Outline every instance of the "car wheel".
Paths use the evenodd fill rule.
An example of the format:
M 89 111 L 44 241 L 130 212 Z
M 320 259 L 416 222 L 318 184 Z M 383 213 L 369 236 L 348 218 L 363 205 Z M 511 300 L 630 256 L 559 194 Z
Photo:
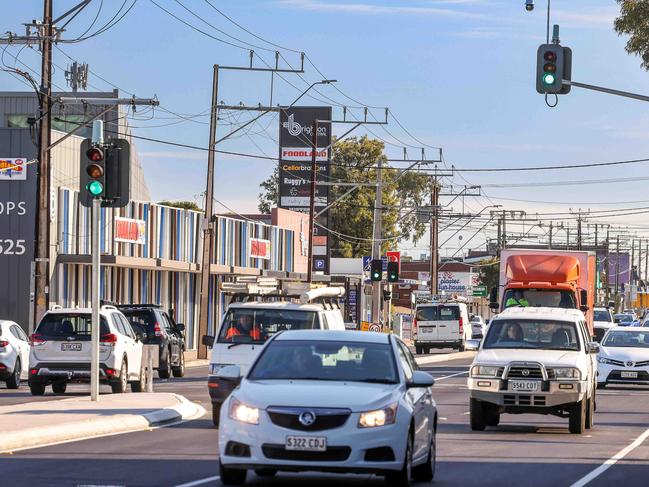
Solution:
M 420 346 L 415 346 L 415 351 L 417 355 L 421 355 L 423 352 L 423 348 Z
M 587 412 L 586 405 L 587 399 L 586 398 L 573 406 L 570 412 L 569 417 L 569 429 L 570 433 L 575 434 L 581 434 L 584 432 L 586 425 L 586 418 Z
M 409 431 L 409 433 L 406 452 L 402 469 L 400 471 L 387 474 L 385 478 L 386 485 L 393 487 L 410 487 L 413 472 L 412 463 L 412 437 Z
M 593 396 L 587 401 L 587 405 L 585 423 L 585 429 L 592 429 L 594 425 L 595 402 L 595 394 L 593 391 Z
M 141 366 L 138 380 L 131 383 L 131 392 L 137 393 L 144 392 L 146 389 L 147 382 L 146 369 L 143 363 Z
M 458 351 L 461 352 L 465 351 L 465 347 L 464 340 L 461 340 L 458 346 Z
M 432 436 L 426 463 L 413 467 L 412 473 L 413 475 L 413 480 L 419 482 L 429 482 L 433 480 L 436 468 L 436 432 L 434 429 Z
M 273 469 L 257 469 L 253 471 L 255 472 L 255 474 L 260 477 L 272 477 L 276 475 L 277 474 L 277 470 Z
M 606 386 L 606 382 L 600 382 L 602 383 L 597 383 L 597 389 L 604 389 Z
M 177 367 L 173 367 L 173 376 L 179 378 L 183 377 L 185 374 L 185 362 L 184 353 L 181 349 L 180 356 L 179 364 Z
M 30 381 L 29 383 L 30 391 L 33 396 L 43 396 L 45 392 L 46 384 L 40 381 Z
M 52 383 L 52 389 L 55 394 L 64 394 L 67 388 L 67 383 L 64 381 L 57 381 Z
M 485 420 L 487 426 L 495 427 L 499 425 L 500 417 L 500 413 L 496 406 L 491 406 L 487 408 L 483 405 Z
M 21 374 L 21 363 L 18 357 L 14 366 L 14 370 L 11 376 L 7 379 L 6 384 L 8 389 L 18 389 L 20 386 L 21 378 L 20 380 Z
M 212 417 L 213 425 L 218 428 L 219 427 L 220 415 L 221 408 L 222 404 L 218 403 L 213 403 L 212 406 Z
M 219 462 L 219 467 L 220 481 L 225 485 L 243 485 L 246 481 L 247 474 L 247 470 L 243 469 L 234 469 L 223 466 L 223 464 Z
M 121 365 L 120 374 L 117 381 L 111 383 L 111 388 L 113 393 L 122 393 L 126 392 L 127 387 L 128 383 L 127 370 L 127 365 L 125 360 L 123 360 Z
M 472 431 L 483 431 L 487 426 L 483 404 L 479 401 L 475 399 L 471 398 L 470 401 L 470 423 Z
M 167 350 L 167 356 L 165 360 L 160 362 L 158 370 L 158 374 L 160 379 L 166 379 L 170 378 L 172 372 L 171 367 L 171 354 L 170 350 Z

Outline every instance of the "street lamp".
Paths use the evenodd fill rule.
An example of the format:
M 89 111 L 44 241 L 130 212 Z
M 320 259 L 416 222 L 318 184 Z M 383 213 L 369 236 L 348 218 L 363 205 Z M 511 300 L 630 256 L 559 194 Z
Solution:
M 337 80 L 330 80 L 326 79 L 328 80 L 323 80 L 312 83 L 309 87 L 294 100 L 289 106 L 290 107 L 291 107 L 316 85 L 325 84 L 331 84 L 337 82 Z

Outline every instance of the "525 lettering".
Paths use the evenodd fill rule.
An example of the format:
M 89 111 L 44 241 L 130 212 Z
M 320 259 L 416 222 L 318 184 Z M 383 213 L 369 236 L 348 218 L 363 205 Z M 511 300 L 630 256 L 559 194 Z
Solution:
M 4 239 L 0 238 L 0 255 L 24 255 L 26 251 L 25 242 L 27 242 L 23 239 L 13 240 L 15 239 Z

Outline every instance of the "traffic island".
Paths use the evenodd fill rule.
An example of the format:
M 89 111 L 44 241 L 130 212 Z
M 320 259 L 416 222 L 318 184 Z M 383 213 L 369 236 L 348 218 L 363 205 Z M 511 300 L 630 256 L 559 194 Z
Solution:
M 137 394 L 123 394 L 101 395 L 98 402 L 92 402 L 89 396 L 42 402 L 36 402 L 0 407 L 0 420 L 3 426 L 3 432 L 0 438 L 0 453 L 10 453 L 14 451 L 45 446 L 52 444 L 144 430 L 154 427 L 167 425 L 183 420 L 197 419 L 205 414 L 204 408 L 177 394 L 169 393 L 139 393 Z

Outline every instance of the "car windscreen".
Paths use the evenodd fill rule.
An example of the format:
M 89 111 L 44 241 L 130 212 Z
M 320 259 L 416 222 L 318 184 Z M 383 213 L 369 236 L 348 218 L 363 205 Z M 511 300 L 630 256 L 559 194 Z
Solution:
M 649 331 L 612 331 L 606 336 L 602 345 L 603 347 L 649 348 Z
M 484 349 L 510 348 L 522 348 L 556 350 L 580 350 L 580 346 L 576 327 L 574 323 L 561 321 L 526 319 L 500 319 L 492 321 L 483 346 Z
M 218 343 L 263 343 L 269 338 L 280 331 L 318 329 L 318 317 L 316 311 L 254 308 L 235 308 L 228 311 L 220 330 L 218 339 Z
M 424 306 L 417 308 L 416 315 L 417 321 L 452 321 L 459 320 L 460 316 L 460 311 L 458 306 L 450 306 L 440 305 L 438 306 Z
M 263 352 L 253 367 L 248 377 L 249 380 L 309 380 L 361 382 L 393 384 L 399 382 L 392 347 L 388 344 L 333 341 L 299 341 L 278 339 L 270 343 Z
M 84 340 L 90 340 L 92 319 L 90 314 L 74 314 L 48 313 L 43 318 L 36 330 L 36 333 L 49 340 L 64 340 L 71 339 L 83 341 Z M 101 317 L 100 326 L 100 335 L 110 333 L 109 329 L 104 317 Z
M 608 322 L 612 322 L 611 315 L 609 311 L 607 310 L 601 310 L 595 309 L 594 312 L 594 321 Z
M 620 322 L 625 323 L 630 323 L 634 321 L 634 317 L 632 315 L 628 314 L 616 314 L 614 318 Z
M 514 307 L 546 307 L 572 309 L 576 308 L 574 294 L 570 291 L 561 291 L 545 289 L 508 289 L 505 293 L 504 298 L 505 308 Z

